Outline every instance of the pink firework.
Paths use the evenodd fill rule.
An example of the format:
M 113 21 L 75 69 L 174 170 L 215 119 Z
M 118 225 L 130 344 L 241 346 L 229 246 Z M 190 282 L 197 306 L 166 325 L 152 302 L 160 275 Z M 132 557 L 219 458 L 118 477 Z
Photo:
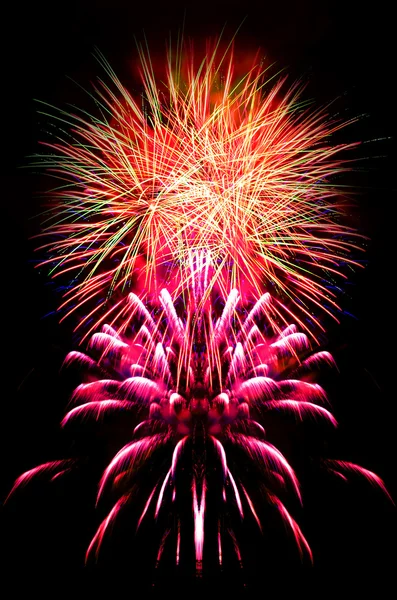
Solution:
M 271 505 L 288 528 L 302 558 L 312 559 L 310 544 L 282 498 L 289 492 L 301 503 L 302 495 L 298 478 L 287 457 L 266 437 L 267 415 L 273 411 L 290 413 L 299 421 L 303 419 L 322 420 L 333 428 L 338 424 L 327 406 L 326 392 L 315 381 L 315 375 L 323 366 L 334 367 L 334 360 L 328 352 L 312 352 L 309 338 L 292 324 L 274 333 L 272 326 L 272 298 L 266 293 L 251 307 L 245 307 L 236 288 L 221 300 L 207 286 L 210 259 L 201 254 L 191 257 L 196 274 L 186 302 L 175 305 L 166 289 L 162 289 L 158 298 L 163 310 L 155 317 L 136 295 L 130 294 L 128 301 L 134 313 L 123 333 L 105 324 L 89 341 L 89 355 L 73 351 L 66 357 L 65 364 L 78 363 L 89 375 L 89 381 L 78 386 L 71 399 L 73 405 L 62 421 L 63 427 L 90 419 L 99 425 L 108 413 L 131 414 L 135 422 L 131 440 L 118 451 L 104 470 L 98 486 L 97 505 L 101 505 L 106 496 L 116 498 L 114 505 L 97 530 L 87 550 L 87 559 L 98 557 L 102 543 L 120 513 L 130 508 L 138 530 L 145 519 L 157 520 L 165 514 L 165 527 L 156 558 L 159 564 L 165 551 L 174 553 L 175 564 L 179 564 L 181 546 L 193 539 L 196 575 L 201 576 L 207 546 L 206 533 L 207 498 L 218 508 L 217 527 L 209 535 L 216 538 L 218 553 L 217 563 L 222 566 L 223 546 L 231 541 L 238 561 L 243 560 L 238 534 L 234 529 L 235 520 L 252 519 L 261 532 L 263 505 Z M 325 466 L 346 480 L 350 473 L 358 473 L 387 493 L 382 480 L 372 472 L 351 463 L 327 460 Z M 70 466 L 68 461 L 58 461 L 39 466 L 19 477 L 12 491 L 34 476 L 48 472 L 54 478 Z M 150 490 L 144 501 L 138 497 L 143 476 Z M 186 519 L 186 503 L 190 504 L 193 523 Z M 143 507 L 138 515 L 132 506 L 137 503 Z

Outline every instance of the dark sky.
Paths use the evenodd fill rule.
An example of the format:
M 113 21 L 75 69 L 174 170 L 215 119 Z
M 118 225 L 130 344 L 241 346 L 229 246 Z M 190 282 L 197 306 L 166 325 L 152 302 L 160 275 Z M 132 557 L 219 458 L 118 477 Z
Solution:
M 38 212 L 37 181 L 24 167 L 28 153 L 35 152 L 45 124 L 36 111 L 35 98 L 59 105 L 81 99 L 69 77 L 85 86 L 98 74 L 92 51 L 98 46 L 121 77 L 128 81 L 131 58 L 135 55 L 134 36 L 141 38 L 144 30 L 152 50 L 161 56 L 168 33 L 178 31 L 186 8 L 185 33 L 199 40 L 219 32 L 226 22 L 226 31 L 233 33 L 245 17 L 238 39 L 240 47 L 262 50 L 295 78 L 300 76 L 309 81 L 307 94 L 320 104 L 335 99 L 347 116 L 365 115 L 351 131 L 354 140 L 370 141 L 361 152 L 370 157 L 354 181 L 361 189 L 358 201 L 358 219 L 363 232 L 371 236 L 365 271 L 354 276 L 341 303 L 355 318 L 342 314 L 340 327 L 331 328 L 329 346 L 336 354 L 342 374 L 331 385 L 334 411 L 341 425 L 337 440 L 328 442 L 336 456 L 362 464 L 382 476 L 395 494 L 395 410 L 394 371 L 395 304 L 394 227 L 396 188 L 394 178 L 395 94 L 394 23 L 388 3 L 332 2 L 198 1 L 187 8 L 184 2 L 156 3 L 82 0 L 64 3 L 34 2 L 25 7 L 14 2 L 2 11 L 2 126 L 3 256 L 3 321 L 6 327 L 3 344 L 5 390 L 2 409 L 4 475 L 1 488 L 5 494 L 19 472 L 58 456 L 69 444 L 60 436 L 58 426 L 70 391 L 58 373 L 63 358 L 74 342 L 68 322 L 60 327 L 56 315 L 42 318 L 57 307 L 59 298 L 45 276 L 34 269 L 33 245 L 27 238 L 37 231 L 37 222 L 29 219 Z M 384 587 L 393 586 L 392 568 L 395 543 L 391 528 L 396 514 L 379 495 L 364 485 L 348 491 L 323 481 L 309 485 L 306 522 L 319 558 L 312 571 L 303 573 L 302 586 L 341 584 L 345 576 L 352 591 L 365 590 L 364 580 Z M 80 569 L 81 554 L 96 522 L 88 504 L 89 483 L 83 481 L 81 497 L 77 488 L 51 509 L 43 496 L 30 497 L 27 510 L 22 499 L 6 513 L 5 551 L 8 555 L 7 572 L 18 579 L 25 573 L 36 573 L 31 584 L 39 589 L 56 577 L 78 583 L 82 577 Z M 264 579 L 276 579 L 269 572 Z

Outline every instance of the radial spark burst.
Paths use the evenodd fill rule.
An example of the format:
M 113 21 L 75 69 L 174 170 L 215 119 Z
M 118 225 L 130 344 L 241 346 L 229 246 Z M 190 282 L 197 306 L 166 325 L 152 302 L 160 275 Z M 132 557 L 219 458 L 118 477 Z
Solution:
M 332 145 L 330 137 L 347 124 L 329 118 L 326 110 L 311 110 L 301 99 L 301 85 L 286 86 L 285 77 L 270 85 L 268 70 L 256 59 L 244 74 L 237 72 L 231 48 L 221 52 L 219 43 L 201 60 L 181 46 L 169 53 L 165 77 L 157 77 L 147 54 L 141 52 L 141 94 L 131 95 L 100 56 L 110 84 L 100 81 L 92 96 L 97 112 L 52 112 L 61 128 L 38 163 L 62 183 L 51 194 L 43 234 L 50 258 L 42 263 L 69 285 L 61 308 L 66 315 L 76 311 L 78 326 L 84 327 L 88 352 L 70 352 L 65 363 L 79 365 L 89 376 L 73 393 L 72 406 L 62 421 L 62 427 L 81 427 L 90 420 L 100 426 L 111 414 L 133 424 L 128 444 L 121 443 L 100 477 L 97 495 L 98 510 L 108 511 L 87 549 L 87 560 L 98 558 L 102 543 L 121 513 L 130 510 L 138 531 L 153 520 L 161 528 L 156 563 L 173 554 L 176 566 L 182 562 L 199 576 L 212 560 L 222 565 L 228 546 L 240 562 L 245 558 L 238 523 L 248 521 L 262 532 L 264 508 L 269 505 L 291 532 L 302 558 L 312 559 L 309 543 L 293 515 L 302 494 L 293 459 L 275 445 L 267 431 L 270 412 L 289 413 L 293 418 L 323 421 L 328 428 L 337 426 L 315 374 L 324 366 L 333 367 L 333 357 L 326 351 L 313 351 L 323 312 L 333 315 L 337 308 L 334 278 L 354 264 L 357 234 L 344 223 L 344 200 L 338 178 L 350 165 L 340 154 L 353 145 Z M 73 460 L 47 462 L 19 476 L 11 493 L 35 477 L 63 478 L 74 468 Z M 379 476 L 350 462 L 326 460 L 323 466 L 343 479 L 358 473 L 388 494 Z
M 323 110 L 313 110 L 301 99 L 302 85 L 287 86 L 285 77 L 272 84 L 268 68 L 256 58 L 245 74 L 238 73 L 231 48 L 222 53 L 219 45 L 208 49 L 203 61 L 186 48 L 169 51 L 165 77 L 157 76 L 147 54 L 141 52 L 141 94 L 131 95 L 103 58 L 99 57 L 110 83 L 99 81 L 92 95 L 96 113 L 52 111 L 53 118 L 61 125 L 53 142 L 46 144 L 50 153 L 39 156 L 39 164 L 62 183 L 52 192 L 44 232 L 49 241 L 42 246 L 51 254 L 46 263 L 53 275 L 71 279 L 62 308 L 67 315 L 77 309 L 78 320 L 92 332 L 102 324 L 128 318 L 123 301 L 129 290 L 155 301 L 161 288 L 166 287 L 174 299 L 190 285 L 185 276 L 190 250 L 210 252 L 215 266 L 213 277 L 225 296 L 232 287 L 251 301 L 270 291 L 285 323 L 292 320 L 313 337 L 322 310 L 334 314 L 337 308 L 335 276 L 345 276 L 345 267 L 354 264 L 355 233 L 343 223 L 343 189 L 337 177 L 351 166 L 340 154 L 355 144 L 332 145 L 331 136 L 348 123 L 334 120 Z
M 99 482 L 97 500 L 99 507 L 110 497 L 115 503 L 100 525 L 87 550 L 87 560 L 98 557 L 103 540 L 121 512 L 130 508 L 138 530 L 144 520 L 163 518 L 164 529 L 156 558 L 160 564 L 164 552 L 173 553 L 178 566 L 182 547 L 186 556 L 190 544 L 194 551 L 194 571 L 200 577 L 208 548 L 217 547 L 217 562 L 222 565 L 224 544 L 231 544 L 240 563 L 244 558 L 234 523 L 249 518 L 262 533 L 263 505 L 271 505 L 291 532 L 302 558 L 312 559 L 309 543 L 285 503 L 291 493 L 301 504 L 302 496 L 297 475 L 286 457 L 267 437 L 266 424 L 270 411 L 290 413 L 298 420 L 306 419 L 323 420 L 332 428 L 338 424 L 328 408 L 325 392 L 315 381 L 315 375 L 323 366 L 334 367 L 333 357 L 326 351 L 312 352 L 309 338 L 292 324 L 274 333 L 271 320 L 272 298 L 266 293 L 248 310 L 235 288 L 221 301 L 208 286 L 210 267 L 204 253 L 197 253 L 192 259 L 195 275 L 190 293 L 175 306 L 167 289 L 160 290 L 159 301 L 162 307 L 156 317 L 134 293 L 127 298 L 134 313 L 123 334 L 106 324 L 89 339 L 89 353 L 71 352 L 65 360 L 66 365 L 76 364 L 86 371 L 90 380 L 78 386 L 71 399 L 73 405 L 62 421 L 63 428 L 92 419 L 99 426 L 108 413 L 131 414 L 134 422 L 131 440 L 119 450 L 106 467 Z M 18 477 L 12 492 L 35 476 L 49 474 L 52 479 L 69 471 L 73 464 L 68 460 L 43 464 Z M 348 473 L 359 473 L 387 493 L 382 480 L 373 473 L 349 462 L 326 460 L 325 467 L 347 480 Z M 217 523 L 209 531 L 206 525 L 208 501 Z M 149 490 L 142 500 L 142 489 Z

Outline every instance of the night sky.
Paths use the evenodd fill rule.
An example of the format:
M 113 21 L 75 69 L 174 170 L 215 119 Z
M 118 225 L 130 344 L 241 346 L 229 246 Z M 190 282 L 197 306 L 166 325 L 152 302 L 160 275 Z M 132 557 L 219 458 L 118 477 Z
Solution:
M 396 441 L 395 428 L 395 265 L 395 102 L 394 21 L 384 0 L 368 7 L 358 2 L 284 2 L 203 0 L 186 9 L 185 32 L 195 40 L 219 33 L 226 23 L 226 38 L 245 20 L 237 39 L 237 48 L 263 49 L 270 60 L 291 73 L 291 81 L 301 76 L 308 84 L 304 96 L 322 104 L 333 100 L 344 118 L 362 115 L 358 123 L 345 131 L 348 141 L 366 141 L 357 151 L 362 161 L 350 180 L 359 190 L 355 217 L 360 231 L 370 237 L 366 254 L 366 268 L 353 275 L 340 302 L 346 313 L 339 316 L 342 324 L 330 327 L 327 346 L 335 355 L 340 371 L 327 387 L 339 425 L 338 433 L 321 443 L 327 456 L 353 461 L 379 474 L 397 499 L 395 472 Z M 55 311 L 61 297 L 44 271 L 35 269 L 35 242 L 28 239 L 39 231 L 39 192 L 45 180 L 25 167 L 49 124 L 37 111 L 36 98 L 58 106 L 87 102 L 71 78 L 87 89 L 100 70 L 91 53 L 98 47 L 127 86 L 131 81 L 131 65 L 136 53 L 134 36 L 141 40 L 144 32 L 154 56 L 162 57 L 169 32 L 176 34 L 182 23 L 187 2 L 149 3 L 120 0 L 76 0 L 65 3 L 34 2 L 25 7 L 13 2 L 2 16 L 2 158 L 3 305 L 2 440 L 1 499 L 5 497 L 18 474 L 42 462 L 66 457 L 77 442 L 60 433 L 59 424 L 75 381 L 58 373 L 64 356 L 77 345 L 71 320 L 61 324 Z M 348 589 L 353 598 L 373 587 L 381 598 L 395 586 L 393 567 L 396 561 L 396 510 L 376 489 L 356 478 L 347 486 L 327 476 L 313 478 L 307 473 L 303 517 L 298 519 L 314 551 L 314 567 L 300 566 L 280 542 L 248 580 L 245 593 L 260 591 L 269 598 L 280 598 L 293 589 L 298 595 Z M 131 597 L 141 584 L 122 539 L 118 567 L 114 558 L 104 569 L 83 569 L 84 553 L 100 519 L 93 508 L 94 472 L 53 490 L 47 485 L 22 492 L 2 509 L 3 540 L 4 598 L 17 598 L 21 589 L 40 591 L 55 589 L 87 590 L 89 598 L 113 581 L 115 597 Z M 14 591 L 7 591 L 7 581 L 13 581 Z M 215 584 L 227 590 L 226 579 Z

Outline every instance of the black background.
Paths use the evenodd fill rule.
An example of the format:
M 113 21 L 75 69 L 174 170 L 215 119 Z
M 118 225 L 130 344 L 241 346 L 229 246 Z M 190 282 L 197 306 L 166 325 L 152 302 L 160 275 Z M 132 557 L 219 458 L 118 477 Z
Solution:
M 377 140 L 360 148 L 360 156 L 370 156 L 352 182 L 360 187 L 357 216 L 360 229 L 371 238 L 366 255 L 367 268 L 354 276 L 341 303 L 354 317 L 342 313 L 340 326 L 330 326 L 329 347 L 335 354 L 341 371 L 329 387 L 335 415 L 340 423 L 339 433 L 327 442 L 326 455 L 357 462 L 381 475 L 395 498 L 395 367 L 395 179 L 394 172 L 395 96 L 394 31 L 392 13 L 386 2 L 377 2 L 368 7 L 358 2 L 225 2 L 204 0 L 186 9 L 186 34 L 201 39 L 216 33 L 227 23 L 227 32 L 233 33 L 246 16 L 238 38 L 240 48 L 263 48 L 271 60 L 290 71 L 292 79 L 301 76 L 310 81 L 306 93 L 320 104 L 336 98 L 345 116 L 364 115 L 349 132 L 353 140 Z M 26 6 L 11 4 L 2 15 L 2 199 L 3 283 L 2 304 L 3 356 L 1 421 L 2 425 L 2 499 L 19 473 L 39 463 L 66 456 L 71 443 L 60 434 L 59 426 L 72 384 L 58 373 L 62 360 L 75 343 L 70 321 L 60 325 L 54 311 L 60 299 L 45 273 L 34 269 L 34 244 L 27 239 L 38 230 L 38 222 L 30 218 L 38 213 L 39 201 L 35 194 L 42 180 L 21 167 L 29 162 L 25 157 L 36 150 L 46 121 L 37 114 L 36 98 L 58 105 L 86 101 L 67 76 L 87 87 L 99 72 L 91 52 L 98 46 L 127 85 L 130 80 L 131 59 L 136 55 L 134 36 L 141 38 L 144 30 L 152 50 L 161 56 L 169 31 L 176 32 L 182 23 L 185 4 L 88 0 L 61 4 L 40 2 Z M 394 588 L 393 568 L 395 561 L 395 510 L 378 491 L 354 478 L 348 487 L 326 477 L 307 482 L 303 522 L 316 559 L 312 568 L 299 567 L 278 548 L 279 569 L 262 564 L 245 592 L 260 592 L 269 597 L 284 597 L 288 592 L 326 594 L 331 590 L 359 595 L 373 588 L 382 597 Z M 85 588 L 89 596 L 103 592 L 105 584 L 113 584 L 113 595 L 137 596 L 139 575 L 131 564 L 121 561 L 121 568 L 86 570 L 82 567 L 84 552 L 97 523 L 92 496 L 94 477 L 92 473 L 52 493 L 46 488 L 23 493 L 2 509 L 4 527 L 3 598 L 19 597 L 22 589 L 41 591 L 53 589 L 56 597 L 66 586 L 75 588 L 77 597 Z

